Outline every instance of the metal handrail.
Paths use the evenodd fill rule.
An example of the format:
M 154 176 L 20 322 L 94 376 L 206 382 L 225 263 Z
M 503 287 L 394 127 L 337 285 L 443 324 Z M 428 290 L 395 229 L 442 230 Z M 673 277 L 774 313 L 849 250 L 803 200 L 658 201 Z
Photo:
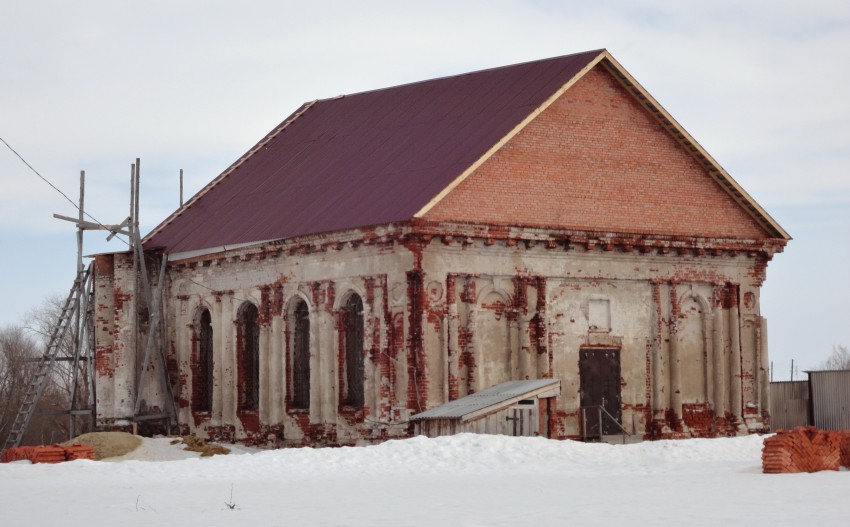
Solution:
M 595 408 L 598 410 L 599 418 L 599 436 L 600 442 L 603 438 L 603 433 L 602 418 L 603 414 L 609 418 L 622 431 L 623 441 L 625 445 L 625 437 L 631 435 L 614 416 L 607 412 L 603 405 L 592 405 L 588 406 L 583 406 L 582 409 L 583 423 L 584 425 L 582 429 L 583 437 L 586 442 L 587 438 L 587 421 L 586 412 L 588 408 Z

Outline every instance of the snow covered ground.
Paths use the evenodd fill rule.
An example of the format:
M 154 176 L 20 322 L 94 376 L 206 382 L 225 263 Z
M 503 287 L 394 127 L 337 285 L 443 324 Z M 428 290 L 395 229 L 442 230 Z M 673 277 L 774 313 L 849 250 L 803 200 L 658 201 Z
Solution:
M 635 526 L 674 522 L 679 525 L 816 526 L 850 526 L 850 471 L 781 475 L 762 475 L 760 464 L 762 438 L 755 436 L 730 439 L 664 441 L 618 446 L 470 434 L 436 439 L 417 438 L 369 447 L 264 451 L 237 448 L 232 455 L 203 458 L 170 445 L 168 439 L 146 439 L 137 451 L 109 462 L 76 461 L 57 465 L 0 464 L 0 526 L 60 525 L 64 527 L 177 525 L 187 526 L 353 526 L 357 525 L 422 526 L 576 525 Z

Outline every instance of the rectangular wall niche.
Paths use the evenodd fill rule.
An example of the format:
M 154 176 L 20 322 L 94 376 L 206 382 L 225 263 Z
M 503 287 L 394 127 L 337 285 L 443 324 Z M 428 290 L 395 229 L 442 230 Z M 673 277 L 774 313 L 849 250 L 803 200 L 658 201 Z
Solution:
M 589 330 L 593 332 L 610 332 L 611 328 L 610 299 L 590 299 L 588 307 L 588 318 Z

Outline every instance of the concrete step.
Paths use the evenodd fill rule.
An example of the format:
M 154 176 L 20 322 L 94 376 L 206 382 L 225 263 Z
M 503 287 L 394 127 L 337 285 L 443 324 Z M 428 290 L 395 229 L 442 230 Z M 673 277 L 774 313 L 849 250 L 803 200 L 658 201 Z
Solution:
M 642 442 L 642 435 L 628 435 L 624 436 L 620 434 L 613 434 L 611 435 L 603 435 L 602 442 L 610 444 L 632 444 Z

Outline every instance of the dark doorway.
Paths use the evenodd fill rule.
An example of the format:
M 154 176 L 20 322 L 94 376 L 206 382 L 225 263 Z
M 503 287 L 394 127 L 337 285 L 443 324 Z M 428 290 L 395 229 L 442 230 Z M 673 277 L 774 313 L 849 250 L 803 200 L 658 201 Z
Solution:
M 620 433 L 621 412 L 620 405 L 621 398 L 620 387 L 620 350 L 615 348 L 580 348 L 580 374 L 581 404 L 584 423 L 584 437 L 591 437 Z M 600 427 L 600 413 L 601 415 L 601 430 Z

